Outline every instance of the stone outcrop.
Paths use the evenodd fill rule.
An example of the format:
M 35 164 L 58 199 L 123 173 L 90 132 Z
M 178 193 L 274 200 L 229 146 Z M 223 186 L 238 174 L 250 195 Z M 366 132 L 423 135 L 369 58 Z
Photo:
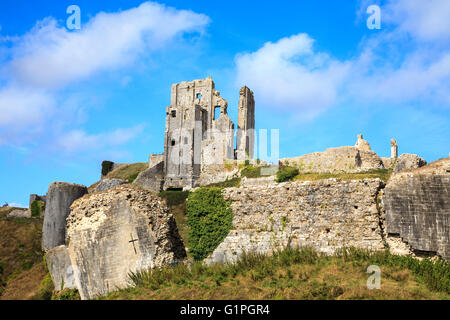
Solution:
M 70 258 L 69 253 L 66 246 L 62 245 L 54 248 L 50 250 L 46 253 L 46 257 L 47 267 L 51 275 L 55 290 L 59 291 L 65 289 L 73 289 L 77 288 L 75 281 L 75 269 L 71 262 Z
M 162 189 L 164 182 L 164 161 L 163 159 L 156 164 L 154 160 L 152 163 L 154 165 L 150 167 L 144 171 L 140 173 L 133 183 L 146 189 L 154 193 L 159 193 Z
M 394 170 L 394 173 L 397 173 L 406 170 L 412 169 L 419 168 L 426 165 L 427 163 L 426 161 L 417 155 L 411 154 L 402 154 L 397 160 Z
M 67 246 L 71 262 L 74 267 L 77 286 L 82 298 L 89 299 L 98 296 L 104 295 L 113 290 L 126 287 L 130 285 L 128 276 L 130 272 L 173 264 L 185 258 L 186 254 L 183 243 L 179 235 L 175 221 L 172 215 L 160 199 L 149 192 L 132 185 L 122 185 L 106 191 L 87 195 L 73 203 L 70 214 L 67 220 Z
M 375 152 L 368 150 L 357 148 L 359 147 L 343 146 L 345 147 L 331 148 L 323 152 L 317 152 L 298 157 L 290 158 L 286 158 L 279 161 L 283 164 L 297 167 L 301 173 L 353 173 L 365 171 L 382 167 L 382 160 Z
M 43 228 L 42 249 L 46 251 L 55 247 L 65 244 L 66 228 L 66 219 L 70 212 L 70 207 L 75 200 L 88 193 L 87 187 L 80 185 L 61 182 L 54 182 L 49 187 L 47 194 L 45 213 Z
M 398 156 L 398 146 L 396 141 L 393 137 L 391 140 L 391 158 L 396 159 Z
M 244 188 L 229 188 L 223 190 L 224 198 L 231 201 L 234 214 L 233 227 L 229 234 L 207 260 L 208 263 L 221 263 L 235 260 L 244 252 L 250 252 L 269 253 L 275 249 L 290 246 L 311 246 L 322 252 L 331 253 L 338 248 L 350 246 L 376 250 L 384 248 L 383 231 L 380 225 L 380 214 L 376 200 L 378 192 L 383 186 L 383 182 L 379 179 L 374 179 L 343 181 L 336 179 L 329 179 L 320 181 L 308 182 L 266 183 L 262 185 L 248 185 Z
M 424 167 L 395 174 L 390 180 L 384 191 L 383 200 L 386 216 L 386 231 L 388 235 L 400 238 L 410 246 L 416 252 L 431 255 L 437 254 L 448 261 L 450 260 L 450 243 L 449 239 L 450 231 L 450 157 L 430 164 Z
M 120 179 L 112 178 L 114 179 L 105 179 L 101 180 L 94 190 L 95 192 L 104 191 L 108 190 L 115 187 L 119 185 L 126 184 L 128 183 L 128 181 Z
M 370 145 L 367 141 L 363 139 L 363 135 L 361 134 L 360 133 L 357 137 L 357 141 L 355 145 L 356 148 L 363 151 L 372 151 Z
M 31 211 L 27 209 L 16 208 L 7 214 L 8 219 L 9 218 L 31 218 Z

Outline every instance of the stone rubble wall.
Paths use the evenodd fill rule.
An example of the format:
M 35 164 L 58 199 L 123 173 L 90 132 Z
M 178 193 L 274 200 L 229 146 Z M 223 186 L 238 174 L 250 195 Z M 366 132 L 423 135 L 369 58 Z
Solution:
M 234 214 L 233 227 L 229 234 L 205 262 L 210 263 L 219 263 L 235 261 L 244 252 L 269 253 L 274 250 L 288 246 L 308 246 L 313 247 L 322 252 L 332 254 L 337 248 L 348 247 L 354 247 L 377 250 L 385 248 L 382 229 L 380 225 L 380 215 L 376 200 L 378 192 L 383 186 L 383 182 L 379 179 L 374 179 L 343 181 L 336 179 L 329 179 L 312 182 L 297 182 L 275 183 L 259 185 L 249 185 L 244 188 L 229 188 L 223 190 L 224 198 L 231 201 Z
M 319 152 L 308 154 L 298 157 L 281 159 L 280 162 L 285 165 L 294 166 L 298 168 L 301 173 L 308 173 L 312 172 L 317 173 L 355 173 L 380 168 L 383 163 L 381 159 L 375 152 L 368 150 L 360 150 L 356 147 L 346 147 L 330 148 L 323 152 Z

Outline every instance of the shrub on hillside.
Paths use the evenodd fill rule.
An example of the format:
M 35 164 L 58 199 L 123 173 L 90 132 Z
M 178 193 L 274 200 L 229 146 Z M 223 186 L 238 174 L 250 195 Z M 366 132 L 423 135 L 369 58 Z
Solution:
M 102 164 L 102 175 L 105 176 L 110 172 L 112 171 L 114 164 L 113 162 L 109 161 L 103 161 Z
M 40 217 L 42 209 L 42 202 L 41 202 L 37 200 L 33 201 L 30 207 L 31 215 L 33 217 Z
M 299 174 L 299 170 L 297 168 L 286 166 L 280 166 L 279 170 L 277 174 L 277 182 L 284 182 L 292 180 L 293 178 Z
M 224 200 L 222 193 L 220 188 L 200 188 L 189 195 L 186 208 L 188 219 L 188 224 L 190 228 L 189 235 L 189 251 L 196 260 L 202 260 L 215 250 L 228 234 L 232 226 L 232 221 L 233 215 L 230 202 Z

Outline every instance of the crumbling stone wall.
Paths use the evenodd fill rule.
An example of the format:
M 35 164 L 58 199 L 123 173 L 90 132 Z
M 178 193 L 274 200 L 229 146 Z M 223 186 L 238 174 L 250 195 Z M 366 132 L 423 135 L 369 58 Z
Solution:
M 246 87 L 242 88 L 240 92 L 239 110 L 238 117 L 237 147 L 235 151 L 234 140 L 234 124 L 228 115 L 228 103 L 215 88 L 212 78 L 181 82 L 172 86 L 171 93 L 171 105 L 166 108 L 166 124 L 164 146 L 164 180 L 163 189 L 189 189 L 199 186 L 199 179 L 214 166 L 221 166 L 228 160 L 238 159 L 243 160 L 252 158 L 254 153 L 255 103 L 252 91 Z
M 389 182 L 384 190 L 383 201 L 386 214 L 386 230 L 389 236 L 398 236 L 414 250 L 420 253 L 436 254 L 450 261 L 450 225 L 449 221 L 450 215 L 450 159 L 447 158 L 421 168 L 394 175 Z
M 223 193 L 226 200 L 231 200 L 234 214 L 233 227 L 229 234 L 207 260 L 208 263 L 216 262 L 221 263 L 229 261 L 235 261 L 243 251 L 250 252 L 268 253 L 275 249 L 290 246 L 311 246 L 322 252 L 331 253 L 338 248 L 348 246 L 378 250 L 385 248 L 376 197 L 378 192 L 383 186 L 383 182 L 379 179 L 373 179 L 346 181 L 335 179 L 329 179 L 320 181 L 308 182 L 289 182 L 279 184 L 267 181 L 262 185 L 253 185 L 249 184 L 244 188 L 232 188 L 224 189 Z
M 368 150 L 361 150 L 356 147 L 346 146 L 345 147 L 331 148 L 323 152 L 317 152 L 298 157 L 281 159 L 280 162 L 283 164 L 297 167 L 301 173 L 313 172 L 320 173 L 353 173 L 365 171 L 372 169 L 377 169 L 381 167 L 383 163 L 381 159 L 375 152 Z
M 131 185 L 122 185 L 107 191 L 88 195 L 73 203 L 70 214 L 67 220 L 67 245 L 71 261 L 74 267 L 77 287 L 83 299 L 88 299 L 105 294 L 118 288 L 123 288 L 130 285 L 128 276 L 130 272 L 173 264 L 186 257 L 184 245 L 179 235 L 175 221 L 172 215 L 161 199 L 144 190 Z

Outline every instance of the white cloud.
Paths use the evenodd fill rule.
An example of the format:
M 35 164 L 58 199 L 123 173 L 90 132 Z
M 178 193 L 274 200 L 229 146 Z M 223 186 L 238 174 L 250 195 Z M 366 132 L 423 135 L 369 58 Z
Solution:
M 352 101 L 360 104 L 425 102 L 429 105 L 439 105 L 450 108 L 450 19 L 450 1 L 445 0 L 419 1 L 392 1 L 382 8 L 382 19 L 386 19 L 394 27 L 377 32 L 362 40 L 360 44 L 361 52 L 353 58 L 341 61 L 326 54 L 314 50 L 314 41 L 306 34 L 299 34 L 284 38 L 274 42 L 269 42 L 255 52 L 239 54 L 236 58 L 237 81 L 239 85 L 247 85 L 254 90 L 258 104 L 276 109 L 290 109 L 294 118 L 299 110 L 302 120 L 308 120 L 340 102 Z M 370 2 L 362 1 L 363 5 Z
M 142 124 L 131 128 L 119 129 L 109 132 L 97 134 L 89 134 L 82 130 L 73 130 L 62 135 L 56 142 L 56 148 L 65 152 L 70 153 L 110 148 L 111 147 L 119 146 L 128 142 L 141 133 L 144 127 Z
M 421 41 L 432 41 L 443 40 L 448 42 L 450 37 L 450 1 L 446 0 L 391 0 L 387 5 L 383 7 L 383 15 L 382 19 L 389 23 L 398 24 L 398 31 L 407 33 L 411 35 L 415 38 Z
M 0 89 L 0 126 L 14 126 L 19 127 L 29 125 L 43 120 L 46 114 L 51 113 L 55 106 L 55 102 L 53 96 L 43 91 L 22 87 L 11 86 Z
M 49 18 L 42 20 L 28 33 L 21 37 L 14 49 L 14 57 L 9 66 L 14 76 L 24 83 L 38 87 L 51 88 L 58 88 L 74 81 L 85 79 L 99 71 L 116 69 L 124 66 L 132 62 L 141 54 L 159 49 L 170 40 L 183 33 L 203 30 L 210 20 L 207 16 L 184 10 L 178 10 L 155 3 L 145 2 L 138 7 L 117 13 L 99 13 L 87 23 L 82 25 L 82 29 L 77 32 L 68 31 L 64 26 L 59 26 L 55 19 Z
M 18 208 L 28 208 L 28 206 L 25 206 L 21 204 L 15 203 L 9 203 L 9 207 Z
M 81 30 L 73 32 L 68 30 L 51 17 L 39 21 L 32 30 L 21 36 L 10 37 L 6 36 L 1 38 L 3 43 L 10 42 L 10 44 L 1 46 L 0 51 L 7 51 L 8 60 L 0 67 L 0 117 L 0 145 L 18 146 L 35 141 L 52 145 L 53 140 L 58 139 L 56 146 L 67 152 L 84 149 L 92 149 L 96 142 L 103 146 L 115 146 L 128 141 L 140 131 L 135 129 L 123 129 L 91 136 L 80 130 L 71 130 L 79 125 L 79 119 L 86 119 L 86 100 L 90 104 L 94 103 L 92 97 L 87 98 L 85 93 L 72 91 L 69 95 L 64 89 L 77 82 L 85 80 L 104 71 L 112 71 L 126 67 L 142 58 L 149 58 L 148 54 L 171 45 L 176 45 L 184 34 L 194 32 L 203 32 L 210 20 L 207 16 L 186 10 L 179 10 L 153 2 L 145 2 L 138 7 L 114 13 L 99 13 L 83 24 Z M 120 80 L 124 87 L 131 81 L 131 76 Z
M 322 53 L 313 51 L 313 40 L 306 34 L 298 34 L 290 37 L 281 39 L 275 43 L 269 42 L 256 52 L 239 55 L 236 60 L 237 70 L 237 82 L 248 86 L 254 90 L 257 99 L 265 105 L 281 109 L 298 109 L 309 113 L 302 116 L 313 116 L 330 106 L 336 103 L 339 84 L 348 72 L 348 66 Z

